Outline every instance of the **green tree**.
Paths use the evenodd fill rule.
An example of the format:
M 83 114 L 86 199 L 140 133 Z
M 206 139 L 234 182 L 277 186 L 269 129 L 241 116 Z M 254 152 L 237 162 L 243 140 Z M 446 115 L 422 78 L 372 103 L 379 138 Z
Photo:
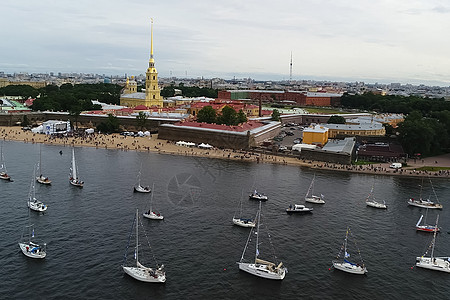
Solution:
M 237 124 L 239 124 L 246 123 L 248 120 L 246 115 L 242 109 L 240 111 L 239 109 L 238 115 L 237 113 L 236 120 Z
M 147 114 L 141 111 L 141 113 L 140 111 L 136 117 L 137 121 L 136 119 L 137 124 L 141 131 L 145 127 L 147 120 Z
M 30 122 L 27 116 L 28 115 L 24 115 L 23 117 L 23 121 L 21 122 L 21 126 L 25 127 L 30 125 Z
M 197 117 L 197 121 L 199 122 L 212 123 L 216 123 L 217 121 L 217 114 L 215 110 L 214 110 L 212 106 L 205 106 L 198 112 Z
M 280 113 L 278 109 L 275 109 L 272 111 L 271 120 L 276 121 L 280 121 Z
M 331 116 L 327 122 L 329 124 L 345 124 L 346 122 L 345 118 L 341 116 L 336 115 L 332 115 L 334 116 Z
M 82 109 L 81 105 L 75 105 L 77 104 L 73 105 L 69 108 L 69 116 L 73 117 L 74 121 L 73 124 L 73 128 L 76 129 L 77 121 L 78 123 L 78 118 L 82 111 Z
M 221 116 L 220 114 L 217 119 L 217 123 L 222 124 L 229 125 L 229 126 L 233 125 L 237 125 L 237 114 L 234 108 L 233 108 L 229 106 L 225 106 L 222 110 Z
M 420 112 L 414 111 L 406 117 L 404 121 L 399 126 L 399 137 L 405 152 L 411 156 L 419 153 L 424 156 L 430 155 L 432 153 L 431 144 L 435 134 L 434 130 L 425 122 Z
M 173 85 L 168 86 L 164 87 L 161 91 L 161 96 L 166 97 L 173 97 L 175 94 L 175 89 Z
M 97 127 L 97 129 L 99 132 L 108 133 L 112 133 L 119 132 L 120 125 L 119 121 L 117 117 L 111 114 L 108 114 L 108 119 L 104 122 L 100 123 Z
M 384 135 L 389 136 L 390 136 L 394 134 L 395 132 L 395 131 L 392 125 L 388 124 L 389 123 L 384 123 L 383 125 L 385 129 L 386 134 Z

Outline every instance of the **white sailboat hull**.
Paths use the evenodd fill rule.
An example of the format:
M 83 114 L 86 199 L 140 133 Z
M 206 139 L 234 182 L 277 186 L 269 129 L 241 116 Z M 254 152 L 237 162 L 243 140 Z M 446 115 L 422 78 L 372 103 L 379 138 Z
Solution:
M 255 222 L 248 219 L 237 218 L 233 218 L 233 223 L 236 225 L 243 227 L 247 227 L 247 228 L 251 227 L 255 227 L 256 225 L 256 223 Z
M 36 176 L 36 181 L 41 184 L 48 185 L 52 184 L 51 183 L 51 179 L 50 181 L 47 177 L 42 176 L 38 176 L 37 178 Z
M 323 204 L 326 202 L 318 196 L 314 196 L 314 195 L 310 197 L 305 197 L 305 201 L 308 202 L 318 204 Z
M 333 265 L 335 269 L 350 273 L 355 274 L 363 275 L 368 272 L 366 268 L 367 267 L 359 266 L 361 265 L 356 265 L 346 262 L 341 262 L 333 261 Z
M 20 241 L 19 246 L 23 254 L 28 257 L 38 259 L 42 259 L 46 257 L 46 252 L 41 250 L 34 251 L 32 252 L 33 249 L 38 245 L 27 243 L 21 243 Z
M 32 210 L 40 212 L 42 212 L 46 211 L 48 207 L 40 201 L 39 201 L 35 198 L 31 199 L 29 199 L 28 203 L 28 207 Z
M 429 257 L 417 257 L 416 260 L 416 266 L 419 267 L 437 271 L 441 271 L 445 272 L 450 273 L 450 266 L 449 257 L 435 257 L 433 258 Z
M 372 207 L 380 209 L 387 209 L 387 206 L 385 204 L 374 201 L 366 201 L 366 205 Z
M 154 283 L 164 283 L 166 280 L 165 274 L 162 272 L 157 271 L 155 272 L 148 268 L 136 267 L 127 267 L 123 266 L 123 269 L 125 273 L 137 280 L 145 282 Z
M 84 184 L 84 182 L 75 180 L 74 179 L 70 179 L 69 181 L 71 185 L 82 188 Z
M 238 262 L 239 268 L 241 270 L 253 275 L 264 278 L 268 279 L 277 280 L 283 280 L 285 276 L 286 272 L 286 270 L 284 267 L 276 270 L 275 272 L 268 269 L 268 266 L 263 264 L 246 263 Z
M 151 191 L 151 189 L 147 187 L 144 187 L 140 185 L 134 187 L 134 192 L 146 193 L 150 193 Z
M 257 194 L 251 194 L 250 196 L 249 194 L 249 199 L 263 201 L 267 201 L 268 199 L 269 198 L 265 195 Z
M 165 218 L 160 214 L 158 214 L 152 211 L 144 213 L 143 214 L 143 215 L 145 218 L 157 220 L 162 220 Z
M 408 202 L 409 205 L 423 208 L 438 209 L 442 209 L 443 207 L 443 205 L 438 203 L 430 202 L 432 201 L 417 200 L 409 199 Z
M 6 174 L 8 173 L 2 172 L 0 174 L 0 179 L 5 180 L 9 180 L 7 181 L 11 180 L 10 176 L 8 175 Z

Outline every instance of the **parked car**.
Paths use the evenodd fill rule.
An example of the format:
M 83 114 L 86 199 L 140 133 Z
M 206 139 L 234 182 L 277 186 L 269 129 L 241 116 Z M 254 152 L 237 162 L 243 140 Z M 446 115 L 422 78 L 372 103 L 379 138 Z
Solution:
M 400 163 L 393 163 L 388 167 L 395 169 L 400 169 L 402 166 L 402 164 Z

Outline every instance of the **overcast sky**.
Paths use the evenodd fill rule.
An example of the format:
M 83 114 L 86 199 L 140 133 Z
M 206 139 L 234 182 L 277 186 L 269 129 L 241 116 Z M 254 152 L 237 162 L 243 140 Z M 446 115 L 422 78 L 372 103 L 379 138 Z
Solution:
M 289 79 L 289 67 L 291 52 L 293 57 L 293 79 L 306 79 L 340 81 L 391 82 L 450 86 L 450 1 L 444 0 L 223 0 L 195 0 L 191 1 L 173 0 L 76 0 L 16 0 L 2 2 L 0 11 L 1 23 L 0 71 L 8 73 L 19 72 L 77 72 L 116 75 L 142 75 L 148 66 L 150 47 L 150 18 L 154 18 L 154 55 L 159 75 L 194 78 L 202 76 L 206 78 L 219 77 L 227 79 L 248 77 L 265 80 Z

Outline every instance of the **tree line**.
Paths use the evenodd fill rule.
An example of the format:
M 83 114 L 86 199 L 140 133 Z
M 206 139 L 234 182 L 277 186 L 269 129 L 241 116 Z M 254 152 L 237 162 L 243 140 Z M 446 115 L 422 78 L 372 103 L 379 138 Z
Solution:
M 431 98 L 415 96 L 400 96 L 390 95 L 384 96 L 371 93 L 367 93 L 360 95 L 354 95 L 344 94 L 341 98 L 341 104 L 344 108 L 374 111 L 381 113 L 400 113 L 406 115 L 404 121 L 395 129 L 390 126 L 385 126 L 388 134 L 393 134 L 397 135 L 406 153 L 411 156 L 431 156 L 450 152 L 450 101 L 447 101 L 443 98 Z
M 234 126 L 243 123 L 247 122 L 247 118 L 245 114 L 242 109 L 237 113 L 235 109 L 227 105 L 222 109 L 221 114 L 217 114 L 216 110 L 211 106 L 206 106 L 200 110 L 197 115 L 197 121 L 200 122 L 220 124 L 229 125 L 229 126 L 233 125 Z
M 35 98 L 31 108 L 34 110 L 66 111 L 77 110 L 90 110 L 101 109 L 100 105 L 93 105 L 91 100 L 97 100 L 104 103 L 119 104 L 121 87 L 119 85 L 99 83 L 97 84 L 78 84 L 74 85 L 67 83 L 59 87 L 55 85 L 48 85 L 42 88 L 37 89 L 27 85 L 12 85 L 0 88 L 0 95 L 17 96 L 22 97 L 22 99 Z
M 164 87 L 161 91 L 161 96 L 166 97 L 171 97 L 175 96 L 175 89 L 177 89 L 181 90 L 182 96 L 187 97 L 200 97 L 217 98 L 218 96 L 218 91 L 219 90 L 205 87 L 187 87 L 182 83 L 181 82 L 178 86 L 172 85 Z

